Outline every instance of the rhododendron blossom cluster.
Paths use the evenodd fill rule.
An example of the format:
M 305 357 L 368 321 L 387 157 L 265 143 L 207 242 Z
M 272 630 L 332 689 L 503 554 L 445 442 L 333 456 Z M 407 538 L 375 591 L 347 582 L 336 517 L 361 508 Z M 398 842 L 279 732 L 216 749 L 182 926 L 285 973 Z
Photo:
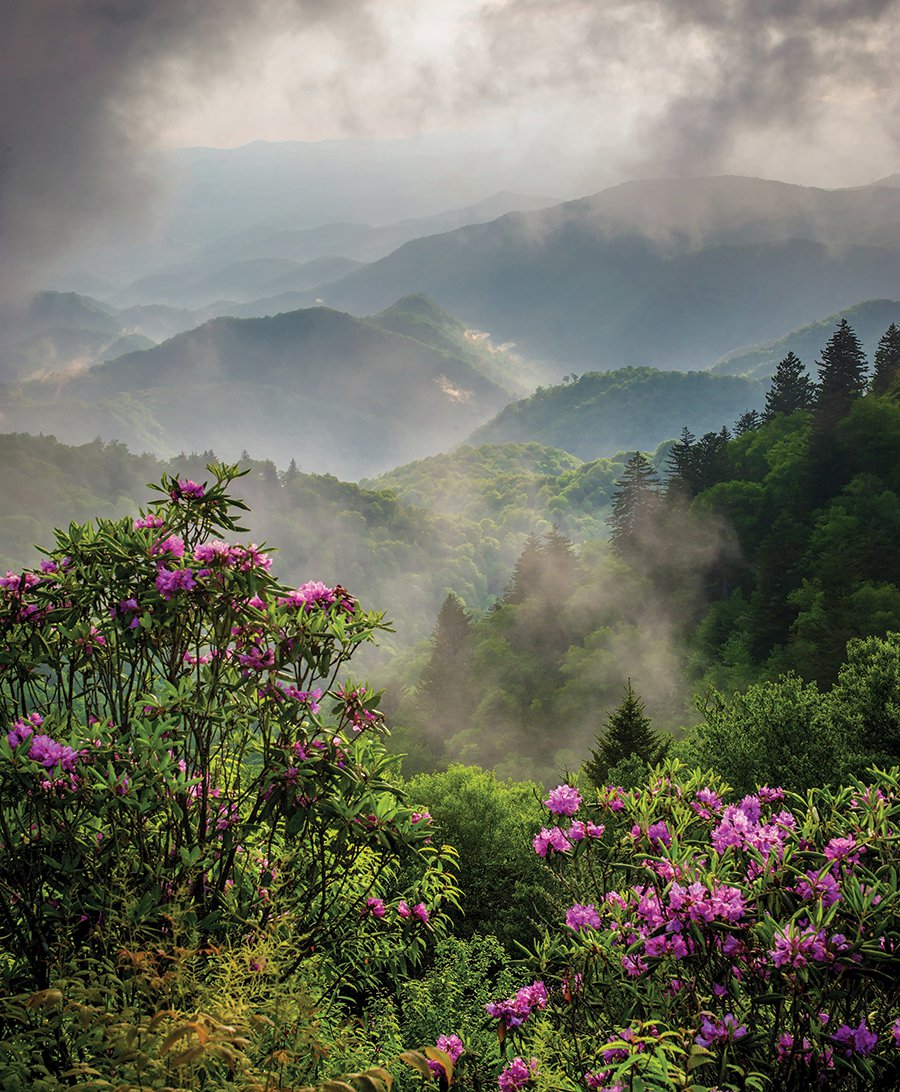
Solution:
M 655 1089 L 686 1087 L 691 1050 L 703 1049 L 728 1087 L 741 1087 L 737 1073 L 765 1073 L 772 1086 L 800 1092 L 809 1088 L 880 1087 L 878 1073 L 900 1073 L 900 959 L 891 938 L 900 920 L 900 897 L 895 878 L 900 868 L 900 772 L 881 774 L 879 784 L 816 791 L 807 799 L 768 785 L 734 803 L 712 775 L 689 771 L 674 761 L 630 793 L 609 785 L 592 799 L 570 786 L 558 786 L 544 802 L 551 817 L 579 815 L 569 826 L 547 824 L 533 838 L 534 849 L 567 885 L 572 900 L 556 930 L 550 930 L 538 955 L 542 1004 L 536 1014 L 527 991 L 486 1007 L 499 1024 L 505 1051 L 514 1060 L 498 1079 L 500 1088 L 526 1086 L 536 1070 L 522 1061 L 531 1049 L 543 1079 L 553 1086 L 552 1066 L 559 1066 L 559 1087 L 628 1088 L 639 1074 Z M 570 1060 L 542 1058 L 535 1046 L 547 1041 L 572 1043 Z M 586 1045 L 602 1042 L 589 1068 L 584 1067 Z M 585 984 L 576 992 L 570 987 L 573 977 Z

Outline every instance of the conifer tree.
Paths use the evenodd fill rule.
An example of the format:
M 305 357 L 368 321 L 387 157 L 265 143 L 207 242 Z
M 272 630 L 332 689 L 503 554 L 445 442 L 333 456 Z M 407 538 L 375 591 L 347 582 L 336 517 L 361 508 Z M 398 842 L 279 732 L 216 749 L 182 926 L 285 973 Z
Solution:
M 651 463 L 642 453 L 636 451 L 627 462 L 623 476 L 616 484 L 617 489 L 614 495 L 612 512 L 607 520 L 611 527 L 610 541 L 616 553 L 625 556 L 637 549 L 639 553 L 643 534 L 651 529 L 654 517 L 659 508 L 659 480 Z
M 666 460 L 666 470 L 667 474 L 666 487 L 667 495 L 683 493 L 693 496 L 693 471 L 695 459 L 694 448 L 696 436 L 685 426 L 682 430 L 679 440 L 674 443 Z
M 510 582 L 505 591 L 502 602 L 509 604 L 520 603 L 540 585 L 543 568 L 542 547 L 539 536 L 531 532 L 526 540 L 515 566 Z
M 598 788 L 604 785 L 610 769 L 622 760 L 633 755 L 652 765 L 658 760 L 661 749 L 660 739 L 644 711 L 644 704 L 635 692 L 629 677 L 626 686 L 624 699 L 617 708 L 608 714 L 605 731 L 595 737 L 596 746 L 591 752 L 591 757 L 585 764 L 585 774 Z
M 463 602 L 452 592 L 447 595 L 440 610 L 432 639 L 432 655 L 420 679 L 419 691 L 431 720 L 439 727 L 456 726 L 462 701 L 468 689 L 472 646 L 472 619 Z
M 816 417 L 819 427 L 828 427 L 844 417 L 855 399 L 863 395 L 866 389 L 867 361 L 861 343 L 847 320 L 842 319 L 822 353 L 818 363 L 819 387 L 816 402 Z
M 807 409 L 812 406 L 815 398 L 815 385 L 808 375 L 804 366 L 798 357 L 791 351 L 779 362 L 773 375 L 770 388 L 766 395 L 766 402 L 763 417 L 764 421 L 770 421 L 778 414 L 791 414 L 798 410 Z
M 755 430 L 759 428 L 762 422 L 762 418 L 759 412 L 755 409 L 751 409 L 740 415 L 734 426 L 734 432 L 735 436 L 740 436 L 747 432 Z
M 874 371 L 871 381 L 870 389 L 872 394 L 881 395 L 888 394 L 895 385 L 900 372 L 900 328 L 892 322 L 880 340 L 874 356 Z

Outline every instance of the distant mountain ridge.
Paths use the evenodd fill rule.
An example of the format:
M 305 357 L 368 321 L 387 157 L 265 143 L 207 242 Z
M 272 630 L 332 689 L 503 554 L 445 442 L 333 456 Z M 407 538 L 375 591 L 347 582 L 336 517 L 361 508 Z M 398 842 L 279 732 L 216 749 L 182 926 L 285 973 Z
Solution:
M 170 456 L 186 447 L 215 450 L 227 458 L 236 458 L 244 448 L 285 465 L 294 457 L 307 469 L 355 478 L 450 447 L 509 401 L 507 393 L 478 370 L 469 346 L 461 342 L 456 353 L 450 341 L 441 348 L 325 307 L 255 319 L 217 318 L 152 348 L 127 354 L 79 374 L 50 376 L 41 381 L 15 384 L 0 391 L 0 410 L 23 431 L 55 433 L 63 442 L 82 442 L 99 434 Z
M 791 332 L 771 343 L 731 353 L 712 367 L 711 372 L 722 375 L 739 375 L 751 378 L 766 379 L 772 375 L 777 364 L 790 350 L 803 361 L 812 377 L 816 377 L 816 362 L 837 325 L 846 318 L 861 342 L 871 366 L 878 341 L 891 323 L 900 323 L 900 300 L 868 300 L 842 310 Z
M 832 191 L 749 178 L 728 177 L 685 180 L 649 180 L 627 183 L 588 197 L 535 212 L 510 213 L 490 222 L 407 243 L 388 256 L 312 293 L 327 304 L 356 313 L 372 313 L 403 294 L 422 291 L 491 331 L 498 340 L 515 340 L 529 356 L 583 368 L 644 364 L 686 370 L 707 366 L 738 346 L 762 342 L 860 300 L 892 294 L 900 277 L 900 190 L 884 185 Z

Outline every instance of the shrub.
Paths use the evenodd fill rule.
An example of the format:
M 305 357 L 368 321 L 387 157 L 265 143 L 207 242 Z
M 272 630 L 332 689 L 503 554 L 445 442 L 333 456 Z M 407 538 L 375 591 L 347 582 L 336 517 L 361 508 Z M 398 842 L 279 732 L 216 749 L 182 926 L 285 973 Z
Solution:
M 314 1078 L 324 1065 L 301 1033 L 325 998 L 349 993 L 351 1000 L 417 964 L 444 924 L 444 907 L 455 900 L 452 851 L 432 844 L 430 825 L 408 805 L 395 780 L 395 762 L 384 751 L 377 693 L 342 676 L 355 649 L 385 627 L 379 615 L 364 612 L 346 589 L 310 582 L 291 590 L 270 575 L 270 556 L 256 545 L 227 543 L 217 536 L 240 531 L 235 512 L 245 507 L 227 494 L 237 469 L 211 464 L 212 484 L 167 477 L 157 489 L 161 495 L 138 519 L 70 526 L 36 569 L 0 579 L 0 974 L 7 1000 L 0 1027 L 8 1064 L 28 1087 L 104 1063 L 122 1081 L 136 1047 L 189 1012 L 180 1065 L 204 1066 L 224 1077 L 277 1064 L 280 1080 Z M 255 1013 L 262 1015 L 253 1042 L 235 1029 L 233 1017 L 249 1028 Z
M 549 822 L 534 839 L 534 846 L 569 886 L 571 905 L 539 949 L 534 982 L 487 1009 L 498 1021 L 509 1064 L 500 1077 L 500 1088 L 607 1089 L 863 1089 L 896 1087 L 900 1069 L 900 993 L 896 830 L 900 827 L 900 778 L 896 769 L 837 790 L 813 789 L 803 796 L 765 787 L 729 805 L 721 782 L 673 762 L 656 771 L 647 785 L 630 792 L 608 786 L 590 803 L 565 785 L 548 796 Z

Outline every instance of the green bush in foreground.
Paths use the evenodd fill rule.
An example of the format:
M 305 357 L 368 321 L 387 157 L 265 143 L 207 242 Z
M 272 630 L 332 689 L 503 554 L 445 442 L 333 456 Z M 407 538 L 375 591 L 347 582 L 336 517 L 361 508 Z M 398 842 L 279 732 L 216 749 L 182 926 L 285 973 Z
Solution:
M 379 615 L 365 613 L 345 589 L 312 582 L 291 590 L 270 576 L 270 558 L 254 545 L 228 544 L 215 536 L 240 531 L 227 490 L 237 470 L 213 465 L 214 484 L 165 477 L 157 499 L 139 519 L 71 526 L 38 568 L 0 581 L 0 1088 L 296 1087 L 332 1073 L 341 1056 L 341 1026 L 326 1033 L 319 1023 L 416 966 L 445 925 L 445 908 L 456 903 L 453 851 L 432 844 L 430 822 L 407 804 L 394 779 L 394 761 L 383 749 L 376 693 L 340 677 L 354 650 L 384 626 Z M 429 1074 L 424 1055 L 406 1059 Z

